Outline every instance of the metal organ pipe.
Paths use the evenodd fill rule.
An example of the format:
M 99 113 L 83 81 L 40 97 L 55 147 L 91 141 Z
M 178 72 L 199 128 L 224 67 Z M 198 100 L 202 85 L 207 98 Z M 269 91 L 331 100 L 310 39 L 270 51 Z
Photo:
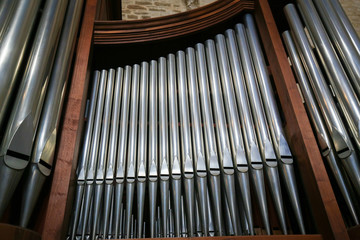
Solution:
M 12 108 L 6 129 L 0 145 L 0 174 L 3 178 L 0 184 L 0 217 L 4 210 L 7 206 L 22 175 L 29 162 L 37 128 L 48 84 L 49 77 L 51 70 L 66 10 L 67 0 L 62 1 L 48 0 L 45 5 L 43 13 L 36 34 L 27 66 L 20 84 L 14 104 Z M 28 29 L 23 29 L 21 24 L 27 25 L 27 23 L 21 22 L 27 20 L 31 22 L 33 17 L 25 18 L 22 16 L 18 18 L 18 14 L 31 15 L 36 14 L 36 10 L 38 6 L 37 1 L 30 1 L 35 5 L 28 5 L 20 2 L 14 17 L 17 21 L 11 23 L 11 29 L 1 41 L 0 52 L 1 57 L 0 62 L 0 73 L 4 80 L 0 81 L 0 100 L 1 104 L 0 117 L 0 125 L 2 125 L 3 117 L 6 111 L 5 107 L 8 103 L 12 87 L 14 83 L 16 75 L 16 71 L 19 66 L 21 56 L 24 50 L 22 45 L 26 45 L 26 40 L 29 36 Z M 35 13 L 22 12 L 22 7 L 27 7 L 34 11 Z M 13 45 L 9 42 L 16 42 L 21 44 Z M 24 41 L 17 42 L 17 37 Z M 47 163 L 45 163 L 43 168 L 47 168 Z M 25 31 L 23 33 L 17 32 L 19 30 Z M 10 35 L 14 39 L 7 39 Z M 16 52 L 9 51 L 14 48 Z M 16 37 L 15 33 L 21 35 Z M 26 26 L 30 28 L 32 24 Z M 16 56 L 16 60 L 12 59 Z
M 82 201 L 76 195 L 74 221 L 70 229 L 71 239 L 77 236 L 81 239 L 92 238 L 187 237 L 196 236 L 255 235 L 253 208 L 258 208 L 267 234 L 271 234 L 270 222 L 265 191 L 268 186 L 273 198 L 284 234 L 291 228 L 286 223 L 280 186 L 277 169 L 281 164 L 277 153 L 284 150 L 277 150 L 271 132 L 278 131 L 282 142 L 285 139 L 281 129 L 272 131 L 262 104 L 263 94 L 257 87 L 257 76 L 252 66 L 253 61 L 244 26 L 242 25 L 235 30 L 227 30 L 225 36 L 221 34 L 215 36 L 215 41 L 210 39 L 203 44 L 199 43 L 195 45 L 152 61 L 125 67 L 123 80 L 122 67 L 118 69 L 114 82 L 109 81 L 115 73 L 110 70 L 106 79 L 102 72 L 98 90 L 96 114 L 94 120 L 93 130 L 86 128 L 84 144 L 90 146 L 87 142 L 90 133 L 97 142 L 91 148 L 90 159 L 86 174 L 91 173 L 92 157 L 97 148 L 103 149 L 104 132 L 108 132 L 109 155 L 117 154 L 116 161 L 106 157 L 105 179 L 100 181 L 89 179 L 85 185 L 86 190 Z M 106 186 L 102 201 L 99 191 L 92 191 L 94 182 Z M 99 115 L 105 116 L 111 112 L 112 123 L 109 128 L 104 121 L 98 122 Z M 110 102 L 110 92 L 105 93 L 114 84 L 113 102 Z M 257 200 L 254 207 L 251 199 L 251 189 L 253 189 Z M 84 192 L 83 181 L 78 181 L 78 192 Z M 98 215 L 103 216 L 103 225 L 98 225 Z M 95 80 L 99 78 L 99 73 L 95 72 Z M 104 161 L 98 158 L 97 166 Z M 251 75 L 244 75 L 246 71 L 251 71 Z M 264 169 L 268 180 L 264 181 Z M 84 147 L 84 155 L 89 147 Z M 282 128 L 275 124 L 273 128 Z M 120 118 L 119 125 L 115 122 Z M 246 49 L 239 49 L 240 45 Z

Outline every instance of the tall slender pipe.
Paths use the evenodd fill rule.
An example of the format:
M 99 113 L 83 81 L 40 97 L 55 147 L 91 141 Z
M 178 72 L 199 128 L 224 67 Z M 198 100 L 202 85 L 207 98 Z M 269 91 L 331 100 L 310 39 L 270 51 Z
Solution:
M 78 1 L 72 0 L 69 4 L 58 48 L 51 75 L 48 92 L 45 100 L 31 156 L 31 165 L 27 172 L 27 179 L 25 183 L 23 194 L 20 221 L 20 226 L 25 227 L 27 226 L 34 207 L 43 185 L 46 179 L 50 174 L 53 163 L 59 122 L 70 70 L 71 60 L 74 51 L 76 36 L 80 20 L 83 1 Z
M 4 0 L 0 2 L 0 42 L 1 40 L 3 35 L 12 19 L 15 9 L 17 8 L 18 0 Z
M 124 80 L 123 84 L 122 95 L 120 119 L 119 139 L 117 157 L 115 181 L 115 208 L 114 206 L 115 214 L 115 231 L 115 237 L 119 236 L 120 232 L 123 236 L 123 232 L 122 228 L 124 224 L 123 219 L 123 214 L 120 214 L 122 210 L 121 210 L 123 195 L 125 178 L 126 164 L 126 152 L 128 140 L 128 125 L 130 101 L 130 89 L 132 66 L 126 66 L 125 69 Z
M 202 122 L 201 117 L 200 105 L 198 96 L 197 81 L 196 65 L 195 58 L 195 52 L 193 48 L 186 48 L 186 55 L 187 77 L 188 81 L 187 87 L 185 84 L 185 88 L 189 94 L 190 104 L 190 112 L 192 127 L 192 139 L 194 154 L 194 166 L 196 179 L 197 193 L 198 210 L 199 214 L 199 219 L 201 223 L 201 228 L 202 236 L 208 236 L 209 226 L 208 209 L 209 207 L 207 193 L 208 189 L 207 184 L 207 171 L 205 159 L 205 152 L 203 140 L 203 135 L 201 125 Z
M 358 150 L 360 150 L 360 103 L 341 64 L 340 59 L 338 58 L 319 16 L 312 2 L 308 0 L 298 0 L 297 2 L 306 24 L 308 27 L 315 42 L 317 52 L 321 56 L 320 59 L 330 82 L 333 88 L 340 105 L 340 107 L 350 128 L 350 132 L 354 139 Z M 359 82 L 360 79 L 354 79 Z M 360 69 L 356 70 L 360 71 Z
M 299 17 L 293 4 L 287 4 L 284 9 L 287 20 L 294 35 L 294 39 L 297 43 L 299 47 L 302 61 L 311 80 L 310 82 L 325 121 L 331 138 L 335 148 L 335 152 L 338 157 L 342 159 L 341 163 L 342 163 L 347 173 L 357 192 L 360 193 L 360 169 L 358 161 L 355 155 L 355 151 L 345 127 L 341 119 L 333 98 L 324 77 L 320 71 L 319 66 L 312 51 L 304 31 Z
M 40 117 L 41 111 L 43 105 L 53 62 L 66 10 L 68 0 L 60 1 L 53 0 L 46 2 L 44 9 L 34 41 L 36 44 L 33 45 L 30 58 L 18 91 L 0 147 L 0 175 L 3 176 L 0 186 L 0 217 L 8 204 L 26 166 L 28 165 L 33 144 Z M 12 59 L 3 59 L 2 53 L 6 56 L 14 48 L 16 53 L 18 46 L 7 45 L 7 39 L 2 39 L 0 50 L 0 74 L 4 80 L 0 81 L 0 100 L 1 104 L 0 117 L 0 122 L 2 122 L 2 115 L 6 113 L 2 106 L 7 105 L 8 97 L 8 93 L 11 92 L 11 86 L 7 85 L 9 79 L 6 71 L 11 71 L 8 61 Z M 5 73 L 2 75 L 2 65 L 5 65 L 9 69 L 4 69 Z M 20 36 L 12 36 L 15 38 L 10 41 L 13 41 Z M 8 48 L 3 51 L 1 49 L 3 46 Z M 4 99 L 3 95 L 7 95 Z M 28 30 L 22 29 L 26 32 Z
M 171 175 L 171 189 L 172 207 L 174 214 L 174 229 L 175 237 L 180 237 L 181 232 L 181 166 L 180 145 L 179 141 L 180 137 L 179 133 L 179 129 L 178 122 L 179 124 L 178 112 L 176 80 L 176 69 L 175 54 L 169 54 L 167 58 L 168 62 L 168 88 L 169 106 L 170 146 L 170 153 Z
M 254 126 L 257 133 L 257 137 L 266 177 L 267 177 L 269 189 L 273 200 L 275 209 L 279 220 L 280 226 L 284 234 L 287 234 L 287 230 L 280 183 L 276 158 L 264 112 L 262 103 L 259 94 L 256 79 L 249 48 L 245 33 L 245 29 L 243 25 L 237 32 L 239 41 L 241 62 L 245 75 L 243 76 L 237 76 L 234 78 L 235 86 L 239 85 L 238 81 L 243 81 L 241 88 L 246 91 L 247 88 L 249 101 L 247 101 L 248 106 L 252 114 L 254 121 Z M 235 36 L 233 31 L 229 30 L 225 33 L 229 33 L 228 37 L 232 35 L 232 39 L 235 40 Z M 230 55 L 232 55 L 233 51 L 237 51 L 236 45 L 234 40 L 234 49 L 229 50 Z M 231 69 L 236 69 L 237 65 L 235 63 Z
M 339 17 L 334 9 L 332 8 L 331 3 L 327 0 L 316 0 L 314 2 L 317 7 L 318 11 L 325 26 L 328 34 L 332 41 L 333 45 L 336 49 L 346 69 L 349 74 L 349 78 L 356 93 L 359 100 L 360 96 L 360 52 L 358 52 L 352 42 L 350 37 L 347 33 Z
M 208 66 L 210 85 L 213 99 L 212 103 L 213 103 L 216 126 L 217 134 L 218 146 L 220 150 L 223 174 L 223 179 L 225 186 L 226 199 L 232 224 L 234 231 L 235 235 L 241 235 L 241 230 L 236 196 L 235 191 L 235 182 L 234 178 L 235 173 L 234 164 L 232 159 L 231 150 L 228 131 L 226 125 L 225 113 L 224 106 L 224 101 L 222 96 L 218 66 L 216 53 L 215 44 L 213 40 L 208 40 L 205 42 L 206 50 L 206 54 Z
M 352 42 L 356 49 L 358 54 L 360 54 L 360 39 L 357 33 L 342 7 L 339 1 L 337 0 L 328 0 L 328 4 L 329 2 L 331 5 L 331 6 L 339 17 L 347 33 L 350 37 Z
M 34 26 L 38 10 L 42 1 L 38 0 L 31 1 L 25 0 L 19 0 L 10 22 L 4 34 L 1 38 L 0 45 L 0 97 L 0 134 L 5 134 L 2 130 L 6 124 L 6 118 L 12 108 L 10 108 L 11 102 L 14 95 L 14 88 L 17 84 L 16 80 L 19 76 L 21 65 L 25 55 L 25 51 L 29 43 L 31 32 Z M 1 210 L 0 215 L 2 215 Z M 29 148 L 28 152 L 30 152 Z
M 137 64 L 133 65 L 131 94 L 130 105 L 130 116 L 128 124 L 129 129 L 129 133 L 127 155 L 126 180 L 126 201 L 125 199 L 126 207 L 125 214 L 126 218 L 125 223 L 125 234 L 124 238 L 130 238 L 131 226 L 131 220 L 133 204 L 134 193 L 135 189 L 136 161 L 137 140 L 138 120 L 139 86 L 140 70 L 140 66 Z
M 220 69 L 220 73 L 226 112 L 228 119 L 230 139 L 234 162 L 234 166 L 236 166 L 236 172 L 241 193 L 241 203 L 244 203 L 239 206 L 241 210 L 244 209 L 247 221 L 250 225 L 250 234 L 254 235 L 251 203 L 250 190 L 249 175 L 248 173 L 249 169 L 245 150 L 240 122 L 239 113 L 237 107 L 230 67 L 224 35 L 219 34 L 215 36 L 216 42 L 216 48 L 218 56 Z M 240 64 L 236 67 L 242 66 Z
M 103 216 L 103 233 L 106 234 L 108 233 L 107 229 L 110 229 L 109 225 L 112 226 L 112 218 L 111 216 L 113 212 L 112 210 L 114 205 L 114 182 L 115 172 L 116 156 L 118 140 L 119 133 L 119 129 L 121 98 L 121 94 L 123 78 L 123 68 L 118 67 L 116 71 L 113 100 L 112 105 L 112 110 L 110 128 L 110 135 L 108 153 L 108 158 L 105 173 L 105 183 L 104 203 L 103 207 L 104 211 Z
M 149 112 L 149 150 L 148 167 L 149 171 L 148 176 L 149 200 L 149 204 L 150 236 L 152 238 L 156 237 L 156 220 L 157 194 L 158 172 L 158 97 L 159 99 L 158 90 L 158 70 L 157 61 L 153 60 L 150 63 L 150 89 Z
M 236 100 L 234 91 L 233 87 L 233 83 L 238 87 L 240 81 L 244 81 L 243 75 L 235 76 L 239 78 L 233 79 L 231 75 L 230 65 L 228 61 L 227 48 L 226 50 L 225 36 L 218 34 L 216 38 L 217 49 L 219 58 L 221 77 L 222 75 L 222 84 L 224 91 L 224 98 L 226 103 L 228 116 L 229 122 L 234 126 L 232 132 L 237 133 L 233 138 L 237 135 L 241 136 L 241 131 L 239 115 L 238 111 L 236 107 Z M 264 187 L 263 184 L 254 184 L 256 195 L 259 199 L 266 199 L 265 194 L 265 189 L 261 189 Z M 244 101 L 241 106 L 243 116 L 251 115 L 251 111 L 249 105 L 245 106 L 245 104 L 248 104 L 248 100 L 242 99 Z M 267 206 L 259 200 L 260 210 L 265 223 L 267 218 Z M 259 169 L 254 168 L 253 163 L 257 159 L 253 159 L 255 155 L 248 154 L 248 159 L 253 162 L 249 163 L 250 168 L 250 172 L 254 173 L 255 171 L 259 171 Z M 251 116 L 248 116 L 246 120 L 245 116 L 242 121 L 246 127 L 255 127 L 250 121 L 247 126 L 245 122 L 247 120 L 251 120 Z M 244 95 L 243 98 L 248 97 L 244 94 L 245 88 L 242 83 L 241 90 L 237 90 L 240 94 Z M 246 73 L 250 69 L 245 69 L 244 64 L 248 63 L 249 59 L 242 59 L 242 63 Z M 263 182 L 264 181 L 260 175 L 253 179 L 254 181 L 259 182 Z M 241 165 L 239 164 L 246 165 L 246 159 L 245 161 L 236 164 Z M 247 132 L 243 135 L 248 137 L 252 136 Z M 246 204 L 242 207 L 248 207 L 248 204 Z M 256 144 L 256 139 L 254 139 L 254 143 Z M 242 200 L 246 202 L 247 198 Z M 242 65 L 237 65 L 238 68 Z M 239 95 L 238 99 L 241 97 Z M 246 63 L 243 61 L 247 61 Z M 247 212 L 250 210 L 246 210 Z
M 295 43 L 292 39 L 289 31 L 285 31 L 282 35 L 286 48 L 291 60 L 292 65 L 304 97 L 308 112 L 313 125 L 315 130 L 315 135 L 321 151 L 322 156 L 326 159 L 341 192 L 347 206 L 349 210 L 351 216 L 355 224 L 359 225 L 358 215 L 357 217 L 356 209 L 345 181 L 343 174 L 340 169 L 333 151 L 333 147 L 329 137 L 318 106 L 312 91 L 305 72 L 301 63 L 300 57 L 296 49 Z
M 186 90 L 186 85 L 187 79 L 186 75 L 185 54 L 183 51 L 178 51 L 176 55 L 177 63 L 177 73 L 178 91 L 179 101 L 181 130 L 181 134 L 182 166 L 182 170 L 183 180 L 185 192 L 185 202 L 187 218 L 187 228 L 189 237 L 194 237 L 196 229 L 195 212 L 195 204 L 194 165 L 193 161 L 194 161 L 191 142 L 190 121 L 189 109 L 188 94 Z
M 137 234 L 136 238 L 142 237 L 144 212 L 145 194 L 147 174 L 147 135 L 148 113 L 148 96 L 149 68 L 149 64 L 146 62 L 142 62 L 141 66 L 140 81 L 140 87 L 139 120 L 138 144 L 137 155 L 137 167 L 136 172 L 137 194 L 137 230 Z
M 90 239 L 95 240 L 97 234 L 98 236 L 100 231 L 96 230 L 100 227 L 99 218 L 100 220 L 101 207 L 103 202 L 104 188 L 105 175 L 106 171 L 106 167 L 108 159 L 108 152 L 110 129 L 111 116 L 113 97 L 114 84 L 115 70 L 110 68 L 107 75 L 104 109 L 101 126 L 102 124 L 99 151 L 96 169 L 95 182 L 95 189 L 93 203 L 94 208 L 93 209 L 92 229 Z
M 85 127 L 81 153 L 78 161 L 78 165 L 76 173 L 77 177 L 77 184 L 75 194 L 75 198 L 73 206 L 72 225 L 70 225 L 70 240 L 74 240 L 75 236 L 78 226 L 83 226 L 79 221 L 80 216 L 82 216 L 81 211 L 83 205 L 82 203 L 85 184 L 85 180 L 87 172 L 87 167 L 90 156 L 90 150 L 92 143 L 92 137 L 95 119 L 95 115 L 97 107 L 97 100 L 100 78 L 100 74 L 99 70 L 94 72 L 93 83 L 88 106 L 85 118 L 87 119 Z
M 93 221 L 89 221 L 89 216 L 91 211 L 91 207 L 93 195 L 94 186 L 98 155 L 100 151 L 100 140 L 102 123 L 102 117 L 104 109 L 105 96 L 107 79 L 107 71 L 102 69 L 101 76 L 99 86 L 99 90 L 97 102 L 96 112 L 91 143 L 90 154 L 86 172 L 85 181 L 86 182 L 85 189 L 85 194 L 82 205 L 83 211 L 83 223 L 81 235 L 81 239 L 85 239 L 86 230 L 86 226 Z
M 169 229 L 167 227 L 168 214 L 169 204 L 169 180 L 170 176 L 169 165 L 169 156 L 168 151 L 169 147 L 168 142 L 169 144 L 168 129 L 168 91 L 167 84 L 168 80 L 167 75 L 166 58 L 160 57 L 158 61 L 159 65 L 159 161 L 160 180 L 161 212 L 161 233 L 160 233 L 163 237 L 167 237 L 169 233 Z
M 206 66 L 205 50 L 203 44 L 196 44 L 196 63 L 198 71 L 198 81 L 204 127 L 205 145 L 207 161 L 206 160 L 207 165 L 210 187 L 211 200 L 212 205 L 209 208 L 213 208 L 216 236 L 222 236 L 225 232 L 223 223 L 222 204 L 221 200 L 220 173 L 220 160 L 218 157 L 215 134 L 214 125 L 214 121 L 212 113 L 210 94 L 208 83 L 208 78 Z

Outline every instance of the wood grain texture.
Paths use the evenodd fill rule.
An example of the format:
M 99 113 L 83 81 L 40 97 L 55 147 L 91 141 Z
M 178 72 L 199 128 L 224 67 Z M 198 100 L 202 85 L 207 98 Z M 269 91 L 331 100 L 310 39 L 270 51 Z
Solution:
M 95 21 L 94 40 L 94 44 L 112 44 L 135 43 L 175 38 L 203 30 L 227 20 L 242 11 L 249 11 L 254 9 L 254 0 L 223 0 L 221 1 L 215 1 L 214 3 L 189 11 L 173 15 L 143 20 L 125 21 Z
M 311 209 L 313 214 L 319 231 L 324 237 L 324 239 L 338 239 L 344 240 L 349 239 L 343 219 L 338 206 L 321 156 L 308 118 L 299 93 L 296 84 L 295 80 L 289 65 L 281 39 L 274 20 L 267 0 L 256 0 L 256 16 L 257 23 L 267 56 L 271 66 L 272 73 L 286 120 L 286 133 L 290 141 L 290 145 L 296 156 L 296 158 L 307 195 L 311 204 Z
M 87 93 L 88 79 L 90 69 L 89 65 L 92 42 L 93 24 L 95 20 L 97 0 L 87 0 L 82 21 L 80 35 L 78 41 L 72 78 L 70 86 L 70 91 L 66 102 L 64 106 L 65 111 L 61 134 L 58 146 L 58 153 L 56 157 L 56 162 L 46 215 L 44 220 L 45 224 L 41 234 L 43 240 L 50 240 L 65 239 L 64 235 L 66 231 L 63 226 L 66 220 L 65 211 L 68 200 L 69 188 L 71 173 L 75 168 L 77 157 L 81 133 L 83 124 L 81 120 L 83 115 L 85 102 L 83 100 Z

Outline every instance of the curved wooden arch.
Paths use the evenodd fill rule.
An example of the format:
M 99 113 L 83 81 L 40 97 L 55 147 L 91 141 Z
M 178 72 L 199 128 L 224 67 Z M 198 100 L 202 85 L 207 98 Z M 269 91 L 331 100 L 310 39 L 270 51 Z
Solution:
M 94 44 L 113 44 L 136 43 L 168 39 L 183 36 L 206 29 L 223 22 L 243 11 L 253 11 L 255 6 L 254 1 L 252 0 L 219 0 L 205 6 L 189 11 L 167 16 L 141 20 L 123 21 L 119 20 L 113 21 L 95 21 L 94 32 Z

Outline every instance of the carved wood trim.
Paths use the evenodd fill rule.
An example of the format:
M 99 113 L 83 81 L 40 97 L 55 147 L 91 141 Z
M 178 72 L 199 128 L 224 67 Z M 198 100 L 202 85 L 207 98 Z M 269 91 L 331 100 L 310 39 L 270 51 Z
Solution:
M 141 20 L 125 21 L 95 21 L 94 32 L 94 44 L 112 44 L 135 43 L 169 39 L 183 36 L 209 28 L 225 21 L 243 11 L 254 11 L 254 0 L 219 0 L 205 6 L 189 11 L 177 14 L 166 16 Z

